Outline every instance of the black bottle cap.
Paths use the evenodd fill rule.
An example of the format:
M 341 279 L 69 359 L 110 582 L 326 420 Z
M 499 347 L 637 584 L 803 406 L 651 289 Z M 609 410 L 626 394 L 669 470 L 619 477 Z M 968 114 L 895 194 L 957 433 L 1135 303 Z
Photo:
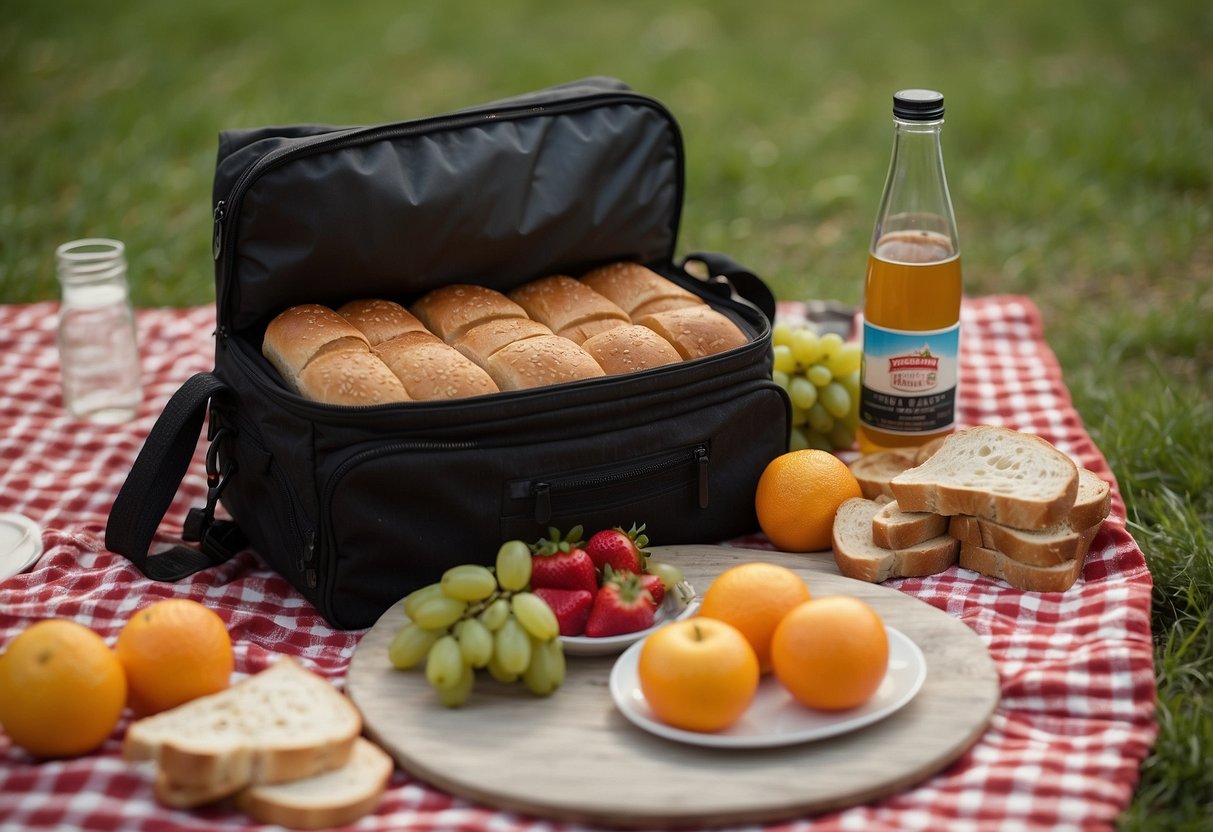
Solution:
M 940 92 L 923 89 L 907 89 L 896 92 L 893 97 L 893 113 L 896 118 L 908 121 L 935 121 L 943 118 L 944 112 L 944 97 Z

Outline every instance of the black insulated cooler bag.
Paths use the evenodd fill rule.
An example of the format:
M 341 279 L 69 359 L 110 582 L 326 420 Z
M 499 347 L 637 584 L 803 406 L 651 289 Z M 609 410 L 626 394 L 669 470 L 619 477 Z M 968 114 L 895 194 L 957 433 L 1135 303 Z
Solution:
M 249 547 L 300 591 L 334 627 L 367 628 L 391 604 L 459 562 L 491 563 L 502 540 L 542 538 L 550 526 L 594 530 L 643 522 L 654 544 L 717 542 L 757 530 L 753 494 L 766 462 L 787 449 L 790 410 L 786 395 L 770 378 L 773 298 L 759 278 L 722 255 L 700 254 L 674 259 L 684 188 L 684 154 L 679 128 L 666 107 L 612 79 L 589 79 L 446 115 L 371 127 L 300 126 L 223 132 L 214 184 L 217 327 L 214 371 L 189 378 L 159 417 L 111 511 L 105 543 L 157 580 L 178 580 Z M 716 355 L 634 373 L 457 400 L 343 407 L 313 402 L 293 393 L 260 353 L 267 322 L 291 305 L 383 297 L 406 305 L 431 289 L 453 283 L 475 283 L 505 292 L 528 280 L 556 273 L 574 275 L 619 259 L 640 262 L 696 293 L 739 325 L 749 343 Z M 195 452 L 205 424 L 208 500 L 190 511 L 180 546 L 151 555 L 151 543 Z M 690 264 L 704 266 L 705 279 L 689 274 Z

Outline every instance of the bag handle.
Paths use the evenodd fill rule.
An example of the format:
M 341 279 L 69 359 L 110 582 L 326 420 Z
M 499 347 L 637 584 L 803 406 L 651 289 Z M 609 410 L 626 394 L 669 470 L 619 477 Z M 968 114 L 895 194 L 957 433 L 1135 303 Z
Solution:
M 687 266 L 697 261 L 707 268 L 706 285 L 727 298 L 735 291 L 737 295 L 755 306 L 767 317 L 768 321 L 774 322 L 776 311 L 776 299 L 766 283 L 758 276 L 727 255 L 719 252 L 697 252 L 686 255 L 681 264 L 682 270 L 687 271 Z
M 229 390 L 213 373 L 197 373 L 172 395 L 150 432 L 112 506 L 105 533 L 105 547 L 128 558 L 146 577 L 159 581 L 175 581 L 224 562 L 246 547 L 247 540 L 234 522 L 214 519 L 214 510 L 223 489 L 234 470 L 234 463 L 220 472 L 217 450 L 231 430 L 211 424 L 207 434 L 211 444 L 207 454 L 208 493 L 205 507 L 190 509 L 182 535 L 184 541 L 201 542 L 198 549 L 178 545 L 151 556 L 151 542 L 171 503 L 192 460 L 211 398 Z

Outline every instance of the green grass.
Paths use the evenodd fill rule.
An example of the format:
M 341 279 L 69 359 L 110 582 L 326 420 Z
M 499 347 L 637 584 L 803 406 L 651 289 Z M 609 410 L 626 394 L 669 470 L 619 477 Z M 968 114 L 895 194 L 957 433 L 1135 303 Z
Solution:
M 868 237 L 888 158 L 890 94 L 900 86 L 938 86 L 949 98 L 944 150 L 964 249 L 966 287 L 970 293 L 1027 293 L 1038 303 L 1079 412 L 1119 478 L 1134 536 L 1147 554 L 1155 581 L 1154 614 L 1161 734 L 1123 824 L 1126 829 L 1198 828 L 1213 811 L 1212 597 L 1213 306 L 1213 5 L 1197 0 L 1150 4 L 1123 0 L 901 3 L 866 0 L 829 4 L 782 0 L 640 3 L 506 1 L 312 4 L 289 2 L 175 4 L 154 2 L 47 2 L 9 4 L 0 25 L 0 301 L 17 302 L 57 297 L 51 253 L 59 242 L 83 236 L 116 236 L 128 243 L 135 300 L 140 305 L 200 304 L 214 299 L 209 241 L 215 137 L 222 128 L 296 122 L 371 123 L 431 114 L 590 74 L 613 74 L 670 105 L 684 129 L 688 152 L 688 189 L 679 249 L 723 249 L 762 273 L 782 297 L 859 300 Z

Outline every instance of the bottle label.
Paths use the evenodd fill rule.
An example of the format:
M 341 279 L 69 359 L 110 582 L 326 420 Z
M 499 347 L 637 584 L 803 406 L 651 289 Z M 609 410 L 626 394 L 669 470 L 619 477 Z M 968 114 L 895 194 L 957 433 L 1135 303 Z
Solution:
M 959 323 L 945 329 L 928 331 L 908 331 L 883 328 L 865 321 L 863 335 L 863 362 L 859 417 L 863 425 L 886 432 L 908 434 L 933 433 L 950 429 L 954 425 L 958 369 Z

